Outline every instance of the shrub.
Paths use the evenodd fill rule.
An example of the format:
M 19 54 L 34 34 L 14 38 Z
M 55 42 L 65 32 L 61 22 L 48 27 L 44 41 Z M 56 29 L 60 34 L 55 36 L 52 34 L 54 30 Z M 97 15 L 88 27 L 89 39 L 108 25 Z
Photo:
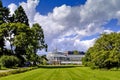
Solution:
M 5 55 L 0 58 L 0 62 L 1 66 L 8 68 L 10 68 L 18 66 L 19 62 L 19 59 L 17 57 L 13 56 L 7 56 Z

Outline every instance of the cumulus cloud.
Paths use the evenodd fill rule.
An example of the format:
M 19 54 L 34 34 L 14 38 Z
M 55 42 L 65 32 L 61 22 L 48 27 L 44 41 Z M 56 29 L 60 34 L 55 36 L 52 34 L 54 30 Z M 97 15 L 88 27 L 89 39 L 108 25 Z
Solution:
M 21 2 L 20 4 L 24 9 L 28 17 L 30 25 L 32 25 L 34 22 L 34 17 L 36 13 L 36 7 L 38 6 L 39 2 L 39 0 L 27 0 L 27 2 Z
M 60 38 L 63 38 L 67 36 L 76 35 L 74 38 L 77 39 L 79 39 L 85 36 L 88 36 L 98 32 L 101 31 L 101 28 L 97 27 L 94 27 L 97 25 L 93 23 L 86 24 L 84 23 L 80 23 L 81 18 L 80 17 L 80 13 L 79 13 L 81 9 L 81 7 L 72 7 L 64 5 L 62 5 L 62 6 L 54 8 L 53 12 L 48 14 L 47 16 L 40 15 L 38 12 L 35 16 L 34 19 L 35 22 L 40 23 L 40 26 L 41 24 L 43 28 L 47 39 L 46 40 L 47 43 L 53 43 L 55 39 L 56 40 Z M 70 41 L 69 42 L 70 44 Z M 68 46 L 67 47 L 68 49 Z
M 8 5 L 8 7 L 10 10 L 10 15 L 14 14 L 14 12 L 17 8 L 17 5 L 13 4 L 15 3 L 10 3 L 12 4 Z
M 84 50 L 84 51 L 88 49 L 89 47 L 93 45 L 96 39 L 97 38 L 94 38 L 90 40 L 80 40 L 84 37 L 93 35 L 97 33 L 108 32 L 108 33 L 111 32 L 110 30 L 105 28 L 103 25 L 104 25 L 112 19 L 118 19 L 119 23 L 120 21 L 120 1 L 118 0 L 87 0 L 87 2 L 83 5 L 71 7 L 72 6 L 63 5 L 59 7 L 55 7 L 53 10 L 53 12 L 49 12 L 48 15 L 42 15 L 38 12 L 36 12 L 36 6 L 38 6 L 39 2 L 39 0 L 27 0 L 27 2 L 23 2 L 19 4 L 22 5 L 29 19 L 31 24 L 35 23 L 39 23 L 42 27 L 44 31 L 46 41 L 49 46 L 49 50 L 53 49 L 56 45 L 60 50 L 74 50 L 72 49 Z
M 86 51 L 88 48 L 93 46 L 95 41 L 96 41 L 96 38 L 94 38 L 90 40 L 81 40 L 77 39 L 65 38 L 61 38 L 59 39 L 54 39 L 54 40 L 51 46 L 49 47 L 57 48 L 59 50 L 65 51 L 66 50 L 70 50 L 68 51 L 75 50 Z

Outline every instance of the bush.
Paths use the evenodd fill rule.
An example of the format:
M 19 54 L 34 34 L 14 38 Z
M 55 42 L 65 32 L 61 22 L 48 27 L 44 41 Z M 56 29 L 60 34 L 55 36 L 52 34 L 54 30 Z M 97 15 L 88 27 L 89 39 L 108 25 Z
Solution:
M 19 62 L 19 59 L 17 57 L 13 56 L 7 56 L 5 55 L 0 58 L 0 62 L 1 66 L 8 68 L 10 68 L 18 66 Z

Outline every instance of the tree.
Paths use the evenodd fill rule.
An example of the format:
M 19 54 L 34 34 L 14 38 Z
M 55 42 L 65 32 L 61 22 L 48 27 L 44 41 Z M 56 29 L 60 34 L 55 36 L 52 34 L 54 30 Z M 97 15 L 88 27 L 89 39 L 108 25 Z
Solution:
M 8 21 L 8 16 L 9 16 L 9 9 L 5 7 L 3 7 L 3 5 L 2 5 L 2 1 L 0 0 L 0 25 L 7 22 Z M 0 29 L 0 54 L 2 55 L 4 53 L 5 40 L 4 40 L 4 35 Z M 0 26 L 1 27 L 1 26 Z
M 35 53 L 39 50 L 44 49 L 42 48 L 47 48 L 47 44 L 45 44 L 44 35 L 43 30 L 40 25 L 36 23 L 35 25 L 34 23 L 31 29 L 33 32 L 31 38 L 31 40 L 33 40 L 31 44 L 32 45 L 34 49 L 34 53 Z
M 4 38 L 10 42 L 11 50 L 13 54 L 13 46 L 16 46 L 17 48 L 18 45 L 24 48 L 27 43 L 28 45 L 27 39 L 26 41 L 26 36 L 28 40 L 29 36 L 28 38 L 27 33 L 30 29 L 30 27 L 24 24 L 20 23 L 3 23 L 0 28 L 0 29 L 4 35 Z
M 73 54 L 78 55 L 79 53 L 79 51 L 75 50 L 74 50 Z
M 44 35 L 43 31 L 40 25 L 38 24 L 34 24 L 32 28 L 29 27 L 29 24 L 27 16 L 25 13 L 24 8 L 23 10 L 22 6 L 19 6 L 18 9 L 16 9 L 14 14 L 12 15 L 14 16 L 10 16 L 9 13 L 9 9 L 5 7 L 3 7 L 2 2 L 1 0 L 0 1 L 0 54 L 1 56 L 1 52 L 3 56 L 3 52 L 8 53 L 5 55 L 13 55 L 18 57 L 22 62 L 23 64 L 26 58 L 26 60 L 29 60 L 36 61 L 34 60 L 38 59 L 37 51 L 42 49 L 45 48 L 47 52 L 47 44 L 45 44 Z M 10 50 L 6 48 L 4 48 L 5 46 L 5 42 L 6 40 L 9 41 L 11 49 L 12 50 Z M 8 51 L 3 51 L 6 49 Z
M 4 24 L 0 25 L 1 26 L 0 29 L 3 34 L 4 34 L 4 38 L 10 42 L 11 50 L 11 55 L 15 55 L 20 59 L 23 61 L 24 61 L 23 55 L 26 55 L 26 50 L 30 42 L 30 36 L 32 35 L 28 34 L 32 31 L 30 31 L 30 27 L 24 24 L 20 23 L 2 23 Z M 13 45 L 14 47 L 16 49 L 13 49 Z
M 14 33 L 13 33 L 15 29 L 15 26 L 11 26 L 11 23 L 3 23 L 0 28 L 1 29 L 3 34 L 4 34 L 4 39 L 8 41 L 9 41 L 11 49 L 11 53 L 13 53 L 13 47 L 12 42 L 13 44 Z
M 37 60 L 37 54 L 36 54 L 38 50 L 40 50 L 47 47 L 46 46 L 44 39 L 44 34 L 42 29 L 40 25 L 39 27 L 39 24 L 34 24 L 32 28 L 31 28 L 25 24 L 21 23 L 5 23 L 1 25 L 0 30 L 2 30 L 2 33 L 5 33 L 4 38 L 10 42 L 11 47 L 11 51 L 12 55 L 15 54 L 21 61 L 22 59 L 22 64 L 25 60 L 25 56 L 27 59 L 28 60 L 32 61 L 33 59 L 34 63 L 36 58 Z M 15 48 L 13 51 L 13 47 Z
M 29 26 L 29 22 L 27 21 L 29 21 L 27 16 L 22 6 L 19 6 L 15 11 L 14 15 L 11 17 L 11 22 L 17 22 L 25 24 L 28 26 Z M 21 53 L 21 50 L 23 53 L 27 53 L 26 52 L 24 47 L 26 46 L 21 47 L 23 46 L 19 47 L 21 46 L 16 46 L 16 50 L 15 48 L 16 53 L 19 53 L 17 54 Z M 20 34 L 19 36 L 16 37 L 20 38 L 20 35 L 22 35 L 24 34 Z M 25 33 L 24 36 L 25 38 Z M 29 34 L 31 34 L 30 32 Z M 21 39 L 22 39 L 23 38 L 21 38 Z
M 42 29 L 40 25 L 36 23 L 35 25 L 34 23 L 31 29 L 31 32 L 28 34 L 31 34 L 30 39 L 30 44 L 29 44 L 27 49 L 27 53 L 26 53 L 28 58 L 30 59 L 28 60 L 34 61 L 34 64 L 37 64 L 35 63 L 39 61 L 37 61 L 38 59 L 38 55 L 36 54 L 38 50 L 44 49 L 44 47 L 47 51 L 47 44 L 45 44 L 44 38 L 44 34 Z
M 15 54 L 21 61 L 21 65 L 24 64 L 25 60 L 26 61 L 27 52 L 26 54 L 29 45 L 31 42 L 30 37 L 32 36 L 31 33 L 30 27 L 22 23 L 13 23 L 12 22 L 11 27 L 14 26 L 16 27 L 14 33 L 15 34 L 14 37 L 13 42 L 13 46 L 15 46 Z
M 0 24 L 1 24 L 8 21 L 9 13 L 9 9 L 5 7 L 3 7 L 2 2 L 1 0 L 0 1 Z
M 3 8 L 2 1 L 0 0 L 0 25 L 4 22 L 3 17 Z
M 5 43 L 2 31 L 0 29 L 0 56 L 3 55 Z
M 118 67 L 116 68 L 120 67 L 120 39 L 119 41 L 120 37 L 120 33 L 113 33 L 109 34 L 102 34 L 100 38 L 97 39 L 93 47 L 89 48 L 86 54 L 85 53 L 84 64 L 87 64 L 88 66 L 93 65 L 91 66 L 101 68 L 105 68 L 109 69 L 113 67 Z
M 14 19 L 14 22 L 20 22 L 26 24 L 28 27 L 29 25 L 28 18 L 22 6 L 20 6 L 16 9 L 18 10 L 15 10 L 15 14 L 13 15 Z

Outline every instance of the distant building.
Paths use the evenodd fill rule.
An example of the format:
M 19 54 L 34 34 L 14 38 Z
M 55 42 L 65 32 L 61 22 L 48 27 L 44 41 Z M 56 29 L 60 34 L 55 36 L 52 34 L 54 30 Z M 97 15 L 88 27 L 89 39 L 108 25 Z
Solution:
M 47 55 L 48 63 L 51 64 L 82 64 L 82 61 L 81 61 L 84 56 L 84 52 L 79 52 L 78 54 L 74 54 L 74 52 L 73 51 L 61 52 L 53 51 L 55 52 L 49 52 Z

